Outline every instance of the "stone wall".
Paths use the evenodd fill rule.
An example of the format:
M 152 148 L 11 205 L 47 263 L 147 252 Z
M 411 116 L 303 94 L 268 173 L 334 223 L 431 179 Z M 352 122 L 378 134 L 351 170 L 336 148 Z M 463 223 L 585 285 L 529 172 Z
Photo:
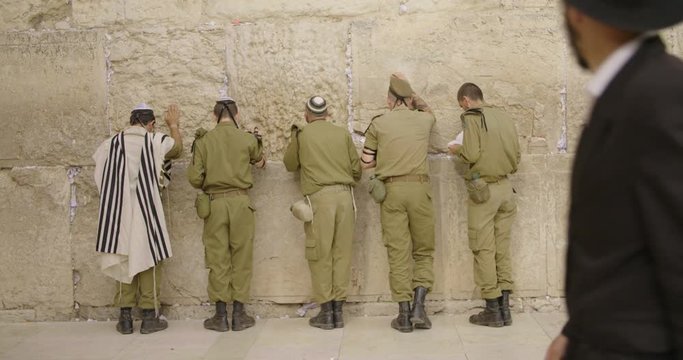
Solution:
M 576 67 L 566 42 L 560 5 L 552 0 L 484 0 L 480 1 L 406 0 L 289 1 L 281 0 L 222 1 L 216 0 L 131 1 L 119 0 L 8 0 L 0 4 L 0 113 L 4 131 L 0 133 L 0 264 L 0 321 L 110 317 L 115 284 L 98 271 L 94 249 L 98 195 L 93 180 L 92 153 L 103 139 L 126 126 L 131 107 L 144 100 L 160 112 L 173 101 L 181 106 L 186 156 L 173 167 L 173 184 L 163 193 L 175 256 L 165 263 L 161 299 L 174 317 L 202 317 L 207 310 L 206 280 L 201 239 L 202 222 L 193 213 L 194 192 L 184 178 L 195 128 L 212 127 L 210 112 L 220 89 L 225 88 L 239 102 L 245 128 L 257 127 L 263 133 L 269 160 L 266 170 L 255 170 L 256 184 L 251 192 L 257 213 L 252 297 L 262 316 L 290 313 L 292 305 L 310 301 L 309 271 L 303 256 L 303 228 L 288 212 L 289 204 L 300 197 L 296 176 L 286 172 L 280 161 L 289 136 L 290 124 L 303 122 L 302 111 L 306 97 L 320 93 L 330 102 L 333 123 L 351 130 L 364 130 L 373 116 L 383 112 L 389 73 L 402 70 L 438 116 L 432 139 L 430 162 L 437 218 L 434 303 L 436 311 L 459 311 L 478 304 L 467 300 L 478 297 L 472 278 L 472 258 L 466 243 L 466 194 L 460 175 L 463 166 L 445 154 L 446 144 L 461 129 L 455 92 L 465 80 L 480 84 L 488 101 L 504 107 L 516 120 L 524 155 L 519 173 L 512 178 L 518 193 L 519 214 L 513 230 L 513 263 L 519 304 L 532 309 L 556 308 L 562 304 L 568 180 L 573 153 L 589 104 L 582 87 L 588 77 Z M 386 254 L 381 242 L 378 207 L 368 198 L 365 178 L 356 189 L 358 215 L 352 268 L 351 297 L 358 313 L 382 313 L 390 300 Z M 683 27 L 663 32 L 674 53 L 683 54 Z

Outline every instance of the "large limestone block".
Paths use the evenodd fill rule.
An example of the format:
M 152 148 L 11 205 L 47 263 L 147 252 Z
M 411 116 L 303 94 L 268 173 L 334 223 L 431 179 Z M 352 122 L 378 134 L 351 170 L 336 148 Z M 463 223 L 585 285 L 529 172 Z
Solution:
M 198 24 L 202 13 L 202 0 L 166 1 L 159 0 L 151 1 L 99 0 L 92 1 L 88 0 L 73 0 L 73 17 L 79 25 L 101 27 L 121 23 L 146 26 L 153 24 L 157 25 L 161 23 L 184 27 L 191 27 Z
M 267 23 L 248 24 L 227 27 L 227 65 L 229 80 L 230 94 L 238 100 L 244 126 L 250 129 L 257 126 L 263 135 L 266 150 L 270 159 L 281 159 L 289 139 L 291 123 L 302 124 L 305 102 L 310 96 L 318 94 L 326 98 L 331 116 L 330 121 L 341 126 L 347 126 L 347 78 L 345 73 L 346 63 L 345 53 L 348 35 L 348 24 L 341 21 L 300 20 L 293 22 L 275 21 Z
M 66 20 L 70 15 L 71 11 L 70 2 L 59 0 L 5 0 L 0 3 L 0 31 L 22 30 L 33 29 L 42 29 L 54 27 L 55 23 Z
M 202 241 L 203 222 L 196 214 L 194 203 L 197 191 L 192 188 L 187 179 L 188 158 L 191 156 L 188 152 L 181 161 L 173 162 L 171 173 L 172 180 L 168 188 L 162 192 L 162 195 L 173 253 L 173 257 L 163 263 L 162 270 L 163 276 L 161 301 L 168 304 L 195 305 L 208 301 L 207 287 L 208 279 L 208 272 L 205 268 L 204 257 L 204 249 Z
M 545 233 L 548 264 L 548 296 L 564 296 L 564 281 L 568 232 L 568 219 L 570 188 L 571 167 L 573 162 L 573 155 L 559 154 L 549 156 L 548 160 L 545 187 L 550 206 L 545 213 L 544 227 Z
M 137 103 L 146 102 L 153 107 L 157 116 L 157 130 L 169 133 L 163 119 L 163 112 L 169 104 L 176 103 L 181 107 L 182 113 L 180 128 L 183 133 L 186 150 L 192 142 L 194 130 L 199 127 L 212 128 L 211 112 L 225 79 L 225 40 L 223 30 L 171 30 L 159 27 L 150 28 L 140 31 L 119 30 L 113 33 L 109 42 L 109 48 L 112 72 L 109 99 L 110 116 L 112 120 L 112 130 L 119 130 L 128 125 L 131 111 Z
M 385 20 L 355 21 L 352 26 L 354 113 L 356 120 L 366 127 L 370 120 L 369 112 L 381 111 L 385 106 L 389 73 L 396 71 L 403 71 L 411 81 L 414 89 L 434 108 L 437 119 L 433 140 L 434 148 L 443 151 L 459 129 L 459 109 L 455 97 L 459 86 L 468 80 L 482 86 L 485 99 L 492 104 L 504 107 L 516 121 L 523 145 L 530 139 L 542 139 L 542 146 L 524 150 L 531 152 L 548 152 L 547 143 L 554 144 L 561 135 L 560 126 L 562 122 L 560 99 L 563 78 L 558 70 L 562 65 L 562 46 L 557 14 L 554 9 L 539 9 L 534 11 L 499 9 L 483 13 L 463 11 L 447 15 L 443 13 L 417 14 Z
M 3 250 L 0 254 L 0 262 L 3 268 L 0 272 L 0 300 L 3 309 L 37 309 L 40 313 L 39 318 L 49 318 L 54 311 L 64 311 L 73 307 L 72 266 L 69 239 L 69 224 L 67 208 L 68 194 L 68 184 L 65 169 L 58 167 L 31 167 L 0 171 L 0 192 L 3 200 L 0 204 L 0 218 L 2 222 L 0 240 Z
M 448 280 L 447 287 L 452 298 L 457 299 L 479 298 L 479 290 L 474 286 L 473 271 L 473 260 L 468 241 L 467 231 L 468 227 L 467 216 L 467 201 L 468 197 L 462 177 L 466 170 L 466 166 L 460 161 L 450 157 L 440 165 L 444 174 L 441 185 L 447 189 L 447 196 L 443 207 L 439 209 L 443 224 L 448 224 L 444 235 L 447 245 L 444 256 L 446 276 Z
M 0 89 L 0 117 L 3 121 L 4 130 L 0 135 L 0 166 L 27 164 L 40 165 L 91 163 L 91 152 L 108 132 L 108 125 L 105 118 L 105 71 L 102 38 L 97 32 L 72 32 L 22 33 L 10 33 L 0 34 Z
M 408 15 L 413 13 L 446 12 L 450 14 L 455 14 L 459 12 L 472 11 L 484 12 L 503 8 L 507 9 L 524 8 L 540 8 L 557 6 L 558 2 L 551 0 L 526 0 L 522 2 L 513 0 L 490 0 L 468 1 L 422 0 L 389 0 L 383 2 L 382 9 L 383 13 L 387 10 L 395 11 L 394 14 L 404 15 Z
M 550 209 L 549 200 L 546 193 L 541 191 L 548 180 L 546 176 L 547 167 L 545 155 L 529 155 L 523 157 L 517 173 L 511 176 L 513 187 L 516 191 L 517 215 L 512 229 L 511 250 L 511 256 L 513 271 L 513 278 L 515 282 L 515 291 L 517 296 L 547 296 L 547 255 L 545 251 L 537 251 L 546 248 L 545 228 L 544 216 Z
M 341 2 L 330 0 L 320 0 L 316 1 L 308 0 L 293 1 L 281 0 L 226 1 L 216 0 L 207 0 L 204 12 L 206 18 L 216 21 L 230 21 L 234 20 L 249 21 L 267 18 L 285 18 L 294 16 L 301 17 L 344 17 L 361 15 L 377 11 L 379 7 L 379 0 L 349 0 Z
M 98 225 L 99 196 L 94 179 L 94 166 L 80 167 L 78 174 L 74 177 L 71 197 L 75 196 L 76 203 L 69 202 L 71 206 L 75 206 L 73 220 L 70 229 L 70 235 L 71 249 L 74 273 L 74 297 L 79 306 L 106 306 L 112 304 L 116 290 L 115 281 L 103 274 L 100 269 L 99 254 L 95 251 Z
M 255 209 L 256 229 L 254 244 L 254 268 L 252 284 L 252 297 L 256 299 L 265 299 L 281 303 L 296 303 L 311 300 L 310 274 L 305 256 L 305 237 L 302 223 L 293 217 L 289 209 L 292 203 L 302 198 L 299 188 L 298 177 L 295 173 L 288 173 L 281 162 L 270 161 L 265 169 L 254 169 L 255 182 L 250 194 Z

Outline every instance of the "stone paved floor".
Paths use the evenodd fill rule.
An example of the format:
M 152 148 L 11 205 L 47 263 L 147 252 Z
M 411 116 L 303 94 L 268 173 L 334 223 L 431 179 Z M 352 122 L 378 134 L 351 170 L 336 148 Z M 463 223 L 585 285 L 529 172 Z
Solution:
M 467 320 L 468 315 L 441 315 L 432 317 L 433 326 L 431 330 L 402 334 L 388 327 L 391 317 L 348 317 L 345 329 L 326 331 L 310 328 L 304 318 L 258 320 L 256 327 L 240 332 L 220 333 L 204 330 L 200 320 L 170 321 L 169 329 L 150 335 L 139 335 L 140 321 L 135 322 L 136 333 L 124 337 L 114 331 L 115 322 L 69 322 L 0 324 L 0 359 L 19 359 L 24 360 L 41 359 L 119 359 L 123 360 L 144 359 L 236 359 L 263 360 L 267 359 L 356 360 L 364 359 L 413 360 L 423 359 L 430 360 L 450 359 L 457 360 L 521 360 L 542 359 L 547 346 L 565 322 L 564 313 L 514 313 L 514 326 L 500 328 L 487 328 L 470 325 Z

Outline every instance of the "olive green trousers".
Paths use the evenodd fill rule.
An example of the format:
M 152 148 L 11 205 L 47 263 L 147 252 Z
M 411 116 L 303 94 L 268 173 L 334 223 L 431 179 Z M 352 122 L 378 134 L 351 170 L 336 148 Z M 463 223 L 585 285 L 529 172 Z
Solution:
M 515 201 L 511 182 L 507 179 L 503 179 L 497 182 L 488 184 L 491 196 L 489 200 L 481 204 L 476 204 L 470 199 L 468 203 L 468 232 L 469 246 L 474 256 L 474 277 L 475 283 L 480 289 L 482 298 L 487 299 L 500 298 L 502 290 L 513 290 L 512 270 L 510 256 L 510 243 L 511 229 L 517 209 Z
M 248 195 L 240 194 L 234 196 L 217 198 L 210 202 L 211 213 L 204 221 L 203 241 L 205 249 L 205 266 L 209 269 L 208 282 L 208 294 L 211 302 L 221 301 L 228 303 L 234 300 L 244 303 L 249 302 L 253 262 L 254 214 Z
M 393 302 L 411 301 L 413 289 L 419 286 L 426 287 L 430 292 L 434 283 L 433 256 L 435 245 L 434 212 L 431 195 L 431 187 L 430 183 L 412 182 L 393 182 L 386 184 L 387 195 L 381 206 L 380 211 L 383 241 L 387 251 L 390 270 L 389 275 L 390 288 Z
M 333 185 L 325 188 L 309 196 L 314 213 L 313 220 L 304 224 L 306 239 L 306 257 L 310 269 L 314 300 L 320 304 L 334 300 L 339 301 L 346 300 L 350 274 L 355 217 L 352 193 L 346 185 Z
M 134 275 L 131 283 L 129 284 L 118 282 L 119 287 L 114 299 L 114 306 L 119 307 L 138 307 L 142 309 L 154 309 L 160 307 L 159 298 L 161 279 L 161 264 Z M 156 286 L 156 296 L 155 293 L 155 284 Z

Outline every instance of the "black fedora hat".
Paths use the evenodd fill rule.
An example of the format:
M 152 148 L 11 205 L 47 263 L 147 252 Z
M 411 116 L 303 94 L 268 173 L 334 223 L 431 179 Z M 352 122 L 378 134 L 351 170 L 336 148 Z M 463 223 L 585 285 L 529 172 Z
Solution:
M 607 24 L 623 30 L 636 31 L 640 32 L 660 29 L 674 25 L 683 20 L 683 0 L 565 0 L 567 4 L 575 7 L 587 15 Z

